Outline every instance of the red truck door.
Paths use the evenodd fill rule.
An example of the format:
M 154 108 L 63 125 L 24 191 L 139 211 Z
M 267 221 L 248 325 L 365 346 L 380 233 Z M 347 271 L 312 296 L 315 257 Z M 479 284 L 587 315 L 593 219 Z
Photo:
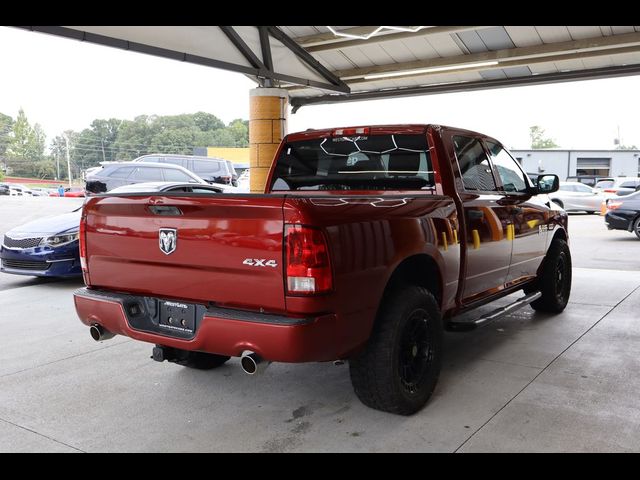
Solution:
M 548 215 L 549 210 L 542 199 L 527 192 L 528 178 L 517 163 L 500 143 L 491 139 L 485 139 L 486 146 L 491 158 L 500 189 L 503 193 L 504 197 L 500 202 L 505 205 L 511 215 L 513 246 L 511 262 L 507 279 L 507 284 L 517 283 L 535 276 L 538 268 L 543 260 L 546 250 L 548 233 L 547 228 Z
M 512 215 L 508 206 L 503 204 L 505 196 L 498 188 L 489 159 L 480 139 L 470 134 L 447 132 L 444 137 L 445 142 L 451 142 L 457 160 L 456 187 L 463 206 L 466 235 L 465 242 L 466 258 L 462 296 L 463 303 L 468 303 L 482 298 L 504 288 L 510 264 L 512 247 Z

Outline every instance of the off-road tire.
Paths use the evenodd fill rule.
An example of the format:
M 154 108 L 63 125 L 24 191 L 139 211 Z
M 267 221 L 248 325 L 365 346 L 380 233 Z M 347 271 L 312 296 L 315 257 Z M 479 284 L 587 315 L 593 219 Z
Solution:
M 543 265 L 541 274 L 536 283 L 536 287 L 529 290 L 534 290 L 539 289 L 543 296 L 531 303 L 531 307 L 537 311 L 555 313 L 560 313 L 565 309 L 570 295 L 572 276 L 571 254 L 568 245 L 564 240 L 558 238 L 553 240 L 547 252 Z
M 421 287 L 410 285 L 396 287 L 385 295 L 368 342 L 363 351 L 349 360 L 350 376 L 356 394 L 363 403 L 371 408 L 402 415 L 410 415 L 422 409 L 434 391 L 440 372 L 442 361 L 442 340 L 443 332 L 441 316 L 436 299 L 429 291 Z

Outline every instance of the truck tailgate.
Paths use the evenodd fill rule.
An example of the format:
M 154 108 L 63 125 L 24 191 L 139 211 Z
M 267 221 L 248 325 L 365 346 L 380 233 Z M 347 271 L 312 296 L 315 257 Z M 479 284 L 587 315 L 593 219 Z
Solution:
M 285 311 L 285 306 L 282 264 L 283 256 L 283 196 L 250 196 L 226 194 L 217 196 L 184 195 L 138 195 L 94 197 L 85 203 L 87 259 L 91 287 L 152 296 L 190 300 L 198 303 L 255 308 L 263 308 L 267 311 Z M 175 244 L 171 237 L 175 229 Z

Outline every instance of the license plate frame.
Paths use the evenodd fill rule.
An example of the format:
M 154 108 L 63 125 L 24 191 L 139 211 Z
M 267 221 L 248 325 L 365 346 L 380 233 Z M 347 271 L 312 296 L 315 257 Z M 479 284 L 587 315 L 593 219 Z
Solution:
M 187 335 L 191 336 L 195 333 L 196 327 L 196 321 L 197 305 L 187 302 L 168 300 L 159 300 L 159 308 L 158 327 L 166 332 L 181 335 Z

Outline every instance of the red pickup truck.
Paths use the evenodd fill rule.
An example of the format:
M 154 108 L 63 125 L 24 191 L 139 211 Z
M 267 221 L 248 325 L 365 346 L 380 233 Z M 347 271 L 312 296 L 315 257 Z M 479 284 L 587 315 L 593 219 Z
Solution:
M 97 341 L 119 334 L 154 344 L 153 358 L 196 368 L 215 368 L 234 356 L 241 357 L 241 367 L 248 373 L 258 372 L 270 362 L 348 361 L 355 393 L 367 406 L 408 416 L 423 407 L 434 390 L 441 366 L 443 329 L 462 330 L 477 327 L 527 304 L 540 311 L 561 313 L 568 301 L 572 281 L 566 212 L 550 202 L 546 194 L 558 189 L 558 176 L 544 174 L 533 183 L 499 141 L 479 133 L 436 125 L 393 125 L 305 131 L 286 135 L 277 152 L 264 194 L 147 193 L 103 194 L 86 200 L 80 228 L 81 260 L 86 287 L 74 292 L 76 311 Z M 521 289 L 525 295 L 512 304 L 473 320 L 461 314 Z

